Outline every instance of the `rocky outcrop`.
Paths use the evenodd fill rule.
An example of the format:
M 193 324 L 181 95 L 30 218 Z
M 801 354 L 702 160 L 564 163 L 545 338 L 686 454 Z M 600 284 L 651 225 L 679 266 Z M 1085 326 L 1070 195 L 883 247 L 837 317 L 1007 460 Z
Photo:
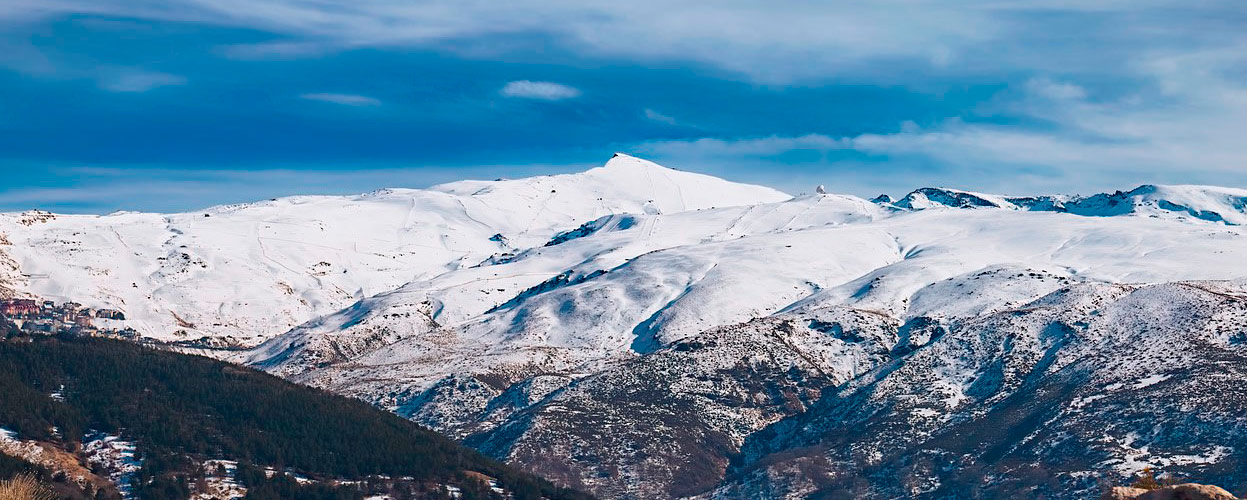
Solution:
M 1101 497 L 1101 500 L 1135 500 L 1141 495 L 1148 493 L 1149 490 L 1138 488 L 1121 486 L 1109 488 Z
M 808 410 L 749 436 L 727 474 L 727 482 L 704 497 L 724 499 L 819 495 L 829 498 L 950 498 L 969 488 L 987 498 L 1096 498 L 1102 493 L 1097 483 L 1105 479 L 1118 483 L 1136 473 L 1140 464 L 1161 468 L 1180 477 L 1195 477 L 1235 489 L 1242 488 L 1243 465 L 1234 455 L 1247 447 L 1238 405 L 1247 400 L 1247 390 L 1229 380 L 1244 374 L 1238 366 L 1247 355 L 1247 300 L 1239 299 L 1239 289 L 1206 282 L 1144 286 L 1076 285 L 1016 308 L 968 320 L 948 321 L 924 344 L 866 374 L 828 391 Z M 1181 408 L 1202 408 L 1198 413 L 1183 412 Z M 912 330 L 916 322 L 911 320 L 902 331 Z
M 1217 486 L 1191 483 L 1187 483 L 1151 490 L 1129 487 L 1114 487 L 1104 493 L 1101 500 L 1237 500 L 1238 497 Z
M 1235 496 L 1218 486 L 1187 483 L 1150 491 L 1138 496 L 1138 500 L 1238 500 Z

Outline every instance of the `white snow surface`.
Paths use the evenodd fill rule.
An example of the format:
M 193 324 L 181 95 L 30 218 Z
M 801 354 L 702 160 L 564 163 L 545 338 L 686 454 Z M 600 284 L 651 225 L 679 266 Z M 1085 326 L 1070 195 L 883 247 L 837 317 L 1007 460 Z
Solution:
M 843 305 L 897 319 L 976 317 L 1019 306 L 1076 283 L 1161 283 L 1174 281 L 1233 279 L 1247 276 L 1247 240 L 1241 227 L 1200 217 L 1133 211 L 1107 216 L 1000 207 L 913 209 L 874 204 L 853 196 L 814 195 L 773 203 L 655 215 L 616 215 L 599 220 L 556 245 L 531 248 L 508 260 L 449 272 L 364 300 L 345 310 L 305 324 L 238 359 L 299 380 L 353 394 L 384 393 L 399 385 L 418 390 L 452 374 L 500 374 L 518 380 L 536 373 L 593 373 L 612 361 L 647 353 L 708 330 L 778 313 L 804 314 Z M 958 385 L 946 387 L 951 404 L 960 398 Z
M 464 181 L 421 190 L 388 190 L 348 197 L 294 197 L 173 215 L 123 213 L 99 217 L 32 213 L 0 215 L 0 248 L 21 270 L 7 285 L 21 293 L 123 310 L 142 335 L 167 340 L 211 339 L 225 345 L 260 346 L 229 357 L 318 385 L 340 389 L 392 380 L 423 388 L 451 374 L 505 373 L 520 378 L 546 372 L 573 375 L 593 372 L 606 363 L 645 354 L 707 330 L 781 313 L 802 314 L 842 305 L 895 319 L 976 317 L 1019 306 L 1075 283 L 1148 283 L 1247 277 L 1247 190 L 1197 186 L 1144 186 L 1125 192 L 1087 196 L 1010 197 L 938 188 L 921 189 L 898 201 L 873 203 L 855 196 L 820 194 L 792 198 L 773 190 L 670 169 L 620 154 L 604 166 L 577 174 L 502 181 Z M 954 404 L 959 388 L 952 383 L 945 389 Z
M 924 188 L 913 191 L 899 200 L 886 204 L 900 208 L 914 210 L 938 208 L 996 208 L 1013 210 L 1048 211 L 1089 216 L 1112 216 L 1129 214 L 1182 219 L 1196 219 L 1238 225 L 1247 223 L 1247 189 L 1189 185 L 1144 185 L 1127 192 L 1103 193 L 1087 196 L 1054 195 L 1040 196 L 1006 196 L 973 192 L 948 188 Z
M 602 167 L 576 174 L 493 181 L 466 181 L 436 186 L 426 190 L 389 189 L 356 196 L 299 196 L 178 214 L 118 213 L 104 216 L 56 215 L 39 212 L 0 215 L 0 263 L 11 258 L 21 272 L 0 272 L 0 288 L 61 302 L 74 301 L 90 307 L 114 307 L 127 313 L 127 323 L 145 336 L 167 340 L 193 339 L 203 336 L 228 339 L 227 343 L 250 345 L 282 333 L 303 322 L 413 281 L 476 265 L 489 257 L 542 245 L 556 233 L 609 214 L 653 214 L 781 201 L 790 197 L 770 188 L 732 183 L 713 177 L 674 170 L 619 154 Z
M 503 181 L 466 181 L 420 190 L 385 190 L 358 196 L 294 197 L 173 215 L 122 213 L 105 216 L 63 216 L 37 212 L 0 215 L 0 296 L 25 295 L 123 310 L 129 325 L 148 337 L 246 349 L 198 351 L 263 368 L 284 377 L 357 397 L 459 436 L 525 423 L 522 407 L 551 412 L 533 422 L 560 422 L 560 404 L 603 410 L 593 398 L 656 373 L 662 390 L 684 397 L 735 444 L 805 403 L 789 397 L 778 411 L 770 402 L 728 405 L 746 386 L 702 375 L 798 367 L 813 378 L 851 390 L 870 384 L 879 399 L 925 397 L 901 413 L 919 438 L 974 412 L 984 395 L 976 383 L 1007 339 L 1010 363 L 1032 367 L 1052 346 L 1052 334 L 1071 341 L 1046 371 L 1122 344 L 1163 353 L 1190 331 L 1216 346 L 1240 342 L 1240 309 L 1222 308 L 1221 299 L 1242 300 L 1247 269 L 1247 190 L 1200 186 L 1150 186 L 1088 196 L 1003 196 L 941 188 L 922 188 L 897 201 L 822 193 L 793 198 L 773 190 L 673 170 L 620 154 L 603 167 L 576 174 Z M 1182 349 L 1174 349 L 1165 364 L 1120 368 L 1095 383 L 1104 390 L 1063 403 L 1066 413 L 1088 414 L 1108 395 L 1181 383 Z M 1127 473 L 1143 465 L 1212 463 L 1234 451 L 1168 448 L 1112 433 L 1113 468 Z M 896 370 L 858 378 L 897 352 L 908 360 Z M 1007 388 L 1021 372 L 1011 368 L 1001 373 Z M 518 442 L 542 436 L 537 424 Z M 1054 317 L 1071 329 L 1049 332 Z M 534 441 L 526 445 L 545 453 L 548 443 Z
M 133 488 L 134 480 L 142 466 L 142 462 L 137 453 L 136 445 L 132 442 L 124 440 L 119 436 L 96 432 L 86 436 L 83 446 L 83 452 L 89 464 L 103 469 L 108 477 L 117 487 L 124 499 L 136 498 Z

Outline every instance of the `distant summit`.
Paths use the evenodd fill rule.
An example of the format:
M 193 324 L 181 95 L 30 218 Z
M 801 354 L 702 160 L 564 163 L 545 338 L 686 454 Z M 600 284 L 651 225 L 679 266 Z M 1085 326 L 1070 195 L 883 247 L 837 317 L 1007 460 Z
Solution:
M 1235 225 L 1247 224 L 1247 190 L 1209 186 L 1176 185 L 1170 186 L 1144 185 L 1126 192 L 1101 193 L 1088 196 L 1071 196 L 1055 195 L 1015 197 L 971 192 L 947 188 L 920 188 L 895 201 L 886 195 L 875 198 L 872 202 L 913 210 L 936 208 L 996 208 L 1013 210 L 1046 211 L 1088 216 L 1113 216 L 1133 214 L 1156 216 L 1177 216 Z

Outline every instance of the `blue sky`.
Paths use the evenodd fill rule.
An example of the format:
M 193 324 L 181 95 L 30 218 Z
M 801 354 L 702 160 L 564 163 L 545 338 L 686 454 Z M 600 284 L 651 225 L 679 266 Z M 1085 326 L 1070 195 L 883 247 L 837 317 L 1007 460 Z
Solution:
M 1145 182 L 1247 185 L 1247 11 L 1240 2 L 1062 1 L 683 2 L 510 1 L 278 0 L 8 0 L 0 5 L 0 113 L 0 211 L 39 207 L 58 211 L 179 210 L 293 194 L 362 192 L 383 187 L 419 187 L 462 178 L 513 177 L 584 170 L 622 150 L 678 168 L 800 192 L 824 183 L 831 191 L 870 195 L 936 185 L 1018 194 L 1126 189 Z

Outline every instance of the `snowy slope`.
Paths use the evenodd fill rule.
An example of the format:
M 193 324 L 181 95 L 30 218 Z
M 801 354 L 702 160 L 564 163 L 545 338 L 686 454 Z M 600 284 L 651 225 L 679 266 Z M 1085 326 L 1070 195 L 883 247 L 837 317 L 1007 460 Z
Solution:
M 739 323 L 781 311 L 846 305 L 903 319 L 921 315 L 962 316 L 1031 300 L 1069 282 L 1163 282 L 1187 279 L 1223 279 L 1247 276 L 1247 242 L 1240 227 L 1136 217 L 1091 217 L 1007 210 L 876 212 L 860 199 L 821 195 L 761 207 L 722 209 L 611 222 L 595 233 L 531 251 L 505 263 L 455 271 L 362 302 L 345 311 L 308 324 L 261 347 L 248 361 L 286 375 L 307 374 L 307 368 L 341 360 L 344 351 L 359 379 L 421 379 L 427 384 L 453 371 L 488 372 L 526 365 L 526 371 L 587 369 L 580 364 L 646 353 L 709 328 Z M 1045 282 L 1013 284 L 1017 273 L 1050 276 Z M 928 290 L 932 284 L 959 277 L 966 282 Z M 345 383 L 343 374 L 331 370 L 335 383 Z M 422 359 L 441 360 L 432 367 Z M 801 214 L 796 226 L 790 214 Z M 748 231 L 738 222 L 750 220 Z
M 313 365 L 331 361 L 322 355 L 355 357 L 376 346 L 448 329 L 474 353 L 483 345 L 511 352 L 522 346 L 591 350 L 590 358 L 630 352 L 645 352 L 698 331 L 809 304 L 849 304 L 903 316 L 912 294 L 930 283 L 998 265 L 1027 267 L 1085 280 L 1123 282 L 1242 276 L 1240 231 L 1223 225 L 1177 224 L 1149 218 L 1100 218 L 1000 210 L 896 212 L 849 196 L 816 195 L 774 204 L 687 212 L 660 216 L 624 215 L 595 220 L 512 257 L 418 281 L 361 302 L 341 312 L 304 325 L 253 354 L 250 361 L 283 373 L 303 372 L 290 349 L 313 344 Z M 969 307 L 973 301 L 958 300 L 938 307 Z M 1032 290 L 1018 301 L 1036 296 L 1043 290 Z M 392 352 L 385 355 L 385 365 L 396 360 Z
M 595 359 L 647 348 L 645 339 L 637 340 L 634 330 L 651 315 L 654 324 L 692 334 L 710 324 L 729 324 L 780 309 L 826 282 L 841 282 L 885 263 L 891 241 L 880 235 L 861 244 L 853 262 L 822 261 L 827 265 L 812 275 L 809 267 L 794 267 L 787 273 L 772 269 L 776 252 L 805 262 L 819 262 L 820 249 L 795 245 L 780 238 L 760 247 L 747 234 L 797 234 L 803 228 L 840 226 L 882 217 L 885 211 L 859 198 L 818 194 L 782 203 L 657 215 L 611 216 L 587 225 L 600 229 L 578 238 L 551 240 L 557 244 L 531 249 L 503 262 L 453 271 L 429 280 L 415 281 L 395 291 L 369 298 L 339 313 L 309 323 L 260 347 L 248 361 L 287 374 L 340 358 L 341 353 L 363 353 L 371 345 L 411 338 L 411 352 L 442 357 L 441 327 L 458 327 L 457 347 L 476 354 L 487 348 L 507 354 L 530 347 L 546 352 L 545 347 L 565 347 L 586 351 L 585 355 Z M 751 282 L 752 307 L 738 307 L 739 301 L 720 293 Z M 425 345 L 422 335 L 438 337 L 439 348 Z M 377 362 L 389 365 L 393 352 Z M 464 362 L 481 366 L 466 355 Z M 732 262 L 719 267 L 722 258 Z
M 1209 186 L 1177 185 L 1166 186 L 1144 185 L 1127 192 L 1102 193 L 1089 196 L 1045 196 L 1015 197 L 978 193 L 947 188 L 920 188 L 895 201 L 885 197 L 877 199 L 878 203 L 905 209 L 918 210 L 934 208 L 998 208 L 1015 210 L 1046 211 L 1092 216 L 1136 215 L 1185 219 L 1191 218 L 1234 225 L 1247 224 L 1247 190 Z
M 735 184 L 712 177 L 668 169 L 640 159 L 618 155 L 603 167 L 576 174 L 503 181 L 464 181 L 421 190 L 393 189 L 356 196 L 300 196 L 179 214 L 118 213 L 102 217 L 35 213 L 0 215 L 0 232 L 11 245 L 0 239 L 0 279 L 16 293 L 124 310 L 132 326 L 149 337 L 173 340 L 210 337 L 248 345 L 283 332 L 307 320 L 346 307 L 357 300 L 394 289 L 406 283 L 477 264 L 489 258 L 540 245 L 556 234 L 600 217 L 618 213 L 660 213 L 785 200 L 788 196 L 765 187 Z
M 704 495 L 708 498 L 785 497 L 820 495 L 866 498 L 949 498 L 968 490 L 987 498 L 1088 498 L 1098 496 L 1102 482 L 1121 484 L 1145 467 L 1184 478 L 1198 478 L 1242 492 L 1245 463 L 1234 456 L 1247 446 L 1241 407 L 1247 396 L 1239 380 L 1247 355 L 1247 297 L 1242 280 L 1131 285 L 1086 283 L 1063 287 L 1019 307 L 941 324 L 906 324 L 899 333 L 928 332 L 916 345 L 892 348 L 893 360 L 839 387 L 808 410 L 754 436 L 728 481 Z M 824 470 L 824 475 L 799 474 L 798 470 Z
M 1202 186 L 1152 186 L 1088 196 L 1003 196 L 941 188 L 922 188 L 896 201 L 819 193 L 798 198 L 616 156 L 606 166 L 578 174 L 506 181 L 466 181 L 420 190 L 389 190 L 353 197 L 298 197 L 177 215 L 131 214 L 91 217 L 31 213 L 0 216 L 1 279 L 14 291 L 125 309 L 144 333 L 172 341 L 207 336 L 221 344 L 260 345 L 239 351 L 201 351 L 365 400 L 461 438 L 491 454 L 609 498 L 659 498 L 703 494 L 721 497 L 799 495 L 825 488 L 800 474 L 839 466 L 804 447 L 840 446 L 822 431 L 870 426 L 894 433 L 895 449 L 861 435 L 849 444 L 871 454 L 848 461 L 906 460 L 929 439 L 992 411 L 1022 412 L 1017 406 L 990 406 L 1019 396 L 1019 373 L 1034 373 L 1036 387 L 1067 381 L 1044 370 L 1104 358 L 1119 366 L 1129 360 L 1097 352 L 1133 341 L 1180 344 L 1235 363 L 1243 340 L 1238 324 L 1218 311 L 1239 310 L 1247 263 L 1247 190 Z M 1177 360 L 1144 360 L 1167 372 L 1099 371 L 1050 402 L 1075 406 L 1121 376 L 1137 381 L 1125 398 L 1162 387 Z M 1112 436 L 1125 447 L 1095 447 L 1080 433 L 1081 451 L 1093 447 L 1108 471 L 1142 455 L 1124 439 L 1142 426 Z M 1044 427 L 1058 437 L 1098 413 L 1069 411 L 1070 427 Z M 730 458 L 743 451 L 753 470 L 732 470 Z M 1080 478 L 1051 493 L 1083 492 Z M 1216 369 L 1186 356 L 1194 374 Z M 872 485 L 884 497 L 916 494 Z M 1098 474 L 1099 468 L 1081 465 L 1067 474 Z M 949 453 L 979 453 L 960 444 L 945 446 Z M 818 407 L 828 420 L 810 420 L 807 410 Z
M 593 221 L 513 256 L 411 283 L 295 329 L 238 359 L 300 381 L 359 397 L 474 443 L 488 452 L 612 498 L 661 498 L 689 493 L 679 469 L 690 461 L 725 466 L 751 435 L 779 421 L 799 415 L 827 388 L 838 388 L 888 361 L 924 351 L 953 325 L 978 318 L 1014 314 L 1063 289 L 1247 278 L 1247 233 L 1233 222 L 1234 204 L 1206 193 L 1234 192 L 1217 188 L 1144 188 L 1131 193 L 1063 200 L 1063 210 L 1037 210 L 1037 204 L 988 195 L 972 195 L 989 203 L 911 205 L 879 204 L 853 197 L 822 194 L 767 204 L 656 215 L 615 215 Z M 978 376 L 978 368 L 940 367 L 935 388 L 920 388 L 952 404 L 969 399 L 965 380 Z M 548 458 L 550 448 L 579 458 L 571 469 Z M 1130 206 L 1110 213 L 1090 210 L 1110 197 Z M 669 446 L 691 438 L 717 444 L 712 449 Z M 1090 314 L 1070 301 L 1059 306 L 1071 314 Z M 1190 214 L 1220 210 L 1221 220 Z M 1180 202 L 1196 208 L 1194 213 L 1171 210 Z M 1164 193 L 1187 193 L 1165 202 Z M 726 477 L 725 467 L 708 477 Z

